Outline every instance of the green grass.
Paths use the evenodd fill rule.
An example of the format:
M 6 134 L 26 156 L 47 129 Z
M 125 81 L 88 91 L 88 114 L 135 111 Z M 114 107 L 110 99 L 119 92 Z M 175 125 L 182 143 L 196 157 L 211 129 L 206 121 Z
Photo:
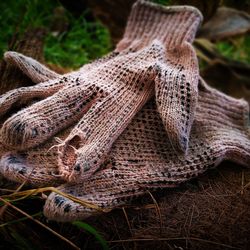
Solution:
M 55 36 L 51 33 L 46 37 L 45 41 L 45 45 L 44 49 L 46 61 L 51 63 L 58 64 L 65 67 L 70 67 L 77 68 L 93 59 L 101 56 L 107 53 L 110 49 L 111 45 L 108 31 L 98 22 L 93 23 L 89 23 L 85 21 L 84 17 L 77 19 L 70 17 L 69 20 L 70 20 L 71 28 L 66 32 Z
M 62 6 L 57 1 L 45 0 L 22 0 L 18 1 L 14 0 L 0 2 L 1 15 L 0 16 L 0 28 L 1 32 L 0 45 L 0 57 L 8 48 L 8 44 L 14 34 L 20 38 L 28 28 L 44 27 L 47 31 L 47 35 L 45 39 L 44 50 L 44 55 L 47 62 L 69 68 L 77 68 L 84 64 L 109 52 L 111 48 L 110 36 L 108 31 L 100 22 L 87 22 L 84 14 L 78 18 L 74 18 L 69 12 L 64 11 L 63 17 L 66 27 L 64 31 L 58 32 L 53 32 L 52 24 L 57 22 L 55 12 Z M 231 42 L 220 42 L 216 45 L 221 54 L 231 59 L 242 61 L 250 63 L 250 37 L 249 35 Z M 171 4 L 171 0 L 153 0 L 154 2 L 165 5 Z
M 55 18 L 55 10 L 62 6 L 57 1 L 45 0 L 24 0 L 20 1 L 10 0 L 9 1 L 0 1 L 1 16 L 0 14 L 0 28 L 1 32 L 0 45 L 0 57 L 8 48 L 8 44 L 12 36 L 15 34 L 21 37 L 26 29 L 30 28 L 43 27 L 48 31 L 47 35 L 45 39 L 44 50 L 45 59 L 49 62 L 65 67 L 76 68 L 86 63 L 95 58 L 100 57 L 110 51 L 111 45 L 109 33 L 107 29 L 98 22 L 86 22 L 84 13 L 80 18 L 74 18 L 69 12 L 65 11 L 63 18 L 67 27 L 66 30 L 59 33 L 52 32 L 52 26 L 51 24 L 56 22 Z
M 219 52 L 226 57 L 233 60 L 242 61 L 248 63 L 250 63 L 250 35 L 246 35 L 241 37 L 233 39 L 231 42 L 227 41 L 219 42 L 216 44 L 216 46 Z
M 170 2 L 173 0 L 153 0 L 153 2 L 164 5 L 168 5 L 172 3 Z
M 109 248 L 106 241 L 105 240 L 99 233 L 95 228 L 86 223 L 79 221 L 74 221 L 76 222 L 72 222 L 72 224 L 78 227 L 78 228 L 88 232 L 89 233 L 95 237 L 95 238 L 99 243 L 102 247 L 103 250 L 109 250 Z
M 0 18 L 0 28 L 1 32 L 0 47 L 0 52 L 1 56 L 6 49 L 7 51 L 9 41 L 14 34 L 21 36 L 27 28 L 32 27 L 48 27 L 51 20 L 51 14 L 56 6 L 56 1 L 45 0 L 41 1 L 37 0 L 26 0 L 20 1 L 10 0 L 8 1 L 1 1 L 0 4 L 1 13 Z

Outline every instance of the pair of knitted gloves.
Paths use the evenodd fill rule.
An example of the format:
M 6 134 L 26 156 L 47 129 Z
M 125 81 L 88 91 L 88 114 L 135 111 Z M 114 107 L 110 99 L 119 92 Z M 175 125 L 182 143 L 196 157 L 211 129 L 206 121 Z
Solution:
M 38 187 L 57 186 L 59 191 L 96 205 L 101 209 L 84 206 L 66 196 L 53 192 L 48 196 L 44 208 L 44 214 L 50 219 L 61 221 L 68 221 L 85 218 L 97 213 L 104 209 L 109 210 L 126 203 L 132 198 L 145 194 L 149 190 L 168 187 L 174 187 L 203 173 L 209 168 L 217 166 L 222 160 L 227 159 L 246 166 L 250 166 L 250 137 L 248 123 L 248 104 L 243 100 L 236 100 L 208 86 L 199 76 L 198 61 L 194 50 L 191 44 L 194 38 L 202 17 L 198 10 L 189 6 L 164 7 L 144 1 L 137 1 L 132 9 L 123 38 L 112 53 L 69 74 L 59 75 L 29 57 L 13 52 L 5 52 L 5 59 L 18 67 L 38 85 L 11 90 L 0 97 L 0 116 L 6 115 L 12 107 L 28 106 L 6 119 L 1 128 L 0 172 L 8 179 L 18 182 L 24 182 Z

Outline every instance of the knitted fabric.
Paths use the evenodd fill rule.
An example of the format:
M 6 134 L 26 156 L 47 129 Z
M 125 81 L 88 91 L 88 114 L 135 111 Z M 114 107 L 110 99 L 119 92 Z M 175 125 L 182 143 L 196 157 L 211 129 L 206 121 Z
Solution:
M 117 47 L 114 53 L 107 59 L 84 69 L 59 77 L 47 71 L 44 78 L 54 78 L 35 87 L 23 88 L 9 92 L 0 98 L 1 107 L 0 112 L 2 114 L 19 101 L 23 102 L 35 97 L 47 98 L 20 111 L 9 118 L 3 125 L 1 132 L 2 142 L 10 148 L 22 150 L 39 145 L 60 131 L 79 121 L 67 137 L 58 145 L 59 155 L 59 172 L 65 180 L 72 182 L 80 182 L 90 177 L 101 165 L 106 159 L 113 143 L 124 130 L 135 115 L 156 91 L 157 106 L 160 113 L 170 141 L 175 150 L 186 152 L 197 101 L 198 65 L 194 50 L 189 43 L 193 41 L 198 26 L 202 18 L 198 10 L 191 7 L 173 7 L 165 8 L 148 2 L 139 1 L 134 6 L 130 16 L 124 37 Z M 29 67 L 24 67 L 26 73 Z
M 153 191 L 159 188 L 166 188 L 175 187 L 182 183 L 198 176 L 210 168 L 215 168 L 222 160 L 230 160 L 245 166 L 250 166 L 250 136 L 248 124 L 249 106 L 244 100 L 237 100 L 223 94 L 216 90 L 209 87 L 201 80 L 199 86 L 199 97 L 195 117 L 190 135 L 189 149 L 186 155 L 179 154 L 173 149 L 165 131 L 164 126 L 156 106 L 154 99 L 151 99 L 135 117 L 126 129 L 113 145 L 109 158 L 104 163 L 101 170 L 84 182 L 76 184 L 65 184 L 57 188 L 64 192 L 95 204 L 104 209 L 110 210 L 118 206 L 128 203 L 131 199 L 144 194 L 149 190 Z M 45 145 L 38 148 L 32 149 L 25 153 L 8 153 L 2 159 L 0 164 L 2 174 L 15 181 L 22 182 L 26 179 L 30 184 L 41 186 L 60 184 L 62 180 L 56 175 L 58 171 L 56 165 L 57 153 L 54 149 L 48 150 L 54 143 L 53 138 Z M 100 212 L 99 211 L 85 207 L 55 193 L 51 193 L 47 199 L 44 209 L 44 214 L 50 219 L 61 221 L 69 221 L 77 219 L 82 219 Z M 66 130 L 62 138 L 68 135 Z

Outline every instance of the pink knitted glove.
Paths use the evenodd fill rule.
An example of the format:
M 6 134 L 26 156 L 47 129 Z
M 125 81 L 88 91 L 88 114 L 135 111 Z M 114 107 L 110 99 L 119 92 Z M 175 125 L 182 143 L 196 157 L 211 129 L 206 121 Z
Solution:
M 171 144 L 175 149 L 186 150 L 189 133 L 193 119 L 197 96 L 198 67 L 196 57 L 190 44 L 202 18 L 198 10 L 192 7 L 172 7 L 166 8 L 143 1 L 138 1 L 133 8 L 124 37 L 108 60 L 98 63 L 94 67 L 86 66 L 88 70 L 81 70 L 59 77 L 50 72 L 45 74 L 45 78 L 54 78 L 35 87 L 23 88 L 9 92 L 0 98 L 0 114 L 4 113 L 13 105 L 17 105 L 19 100 L 25 102 L 33 98 L 48 97 L 20 111 L 8 119 L 3 125 L 1 132 L 2 141 L 7 147 L 23 150 L 38 145 L 62 130 L 80 120 L 78 124 L 74 127 L 68 137 L 58 145 L 59 153 L 59 172 L 66 181 L 77 182 L 86 179 L 95 172 L 106 159 L 112 145 L 134 116 L 154 93 L 154 86 L 156 85 L 156 96 L 159 109 Z
M 149 101 L 135 117 L 126 129 L 116 141 L 111 150 L 109 158 L 102 164 L 102 169 L 86 181 L 76 184 L 65 184 L 58 189 L 83 200 L 93 203 L 103 209 L 109 210 L 128 203 L 132 199 L 144 194 L 149 190 L 153 191 L 159 188 L 174 187 L 203 173 L 208 169 L 216 167 L 222 160 L 230 160 L 245 166 L 250 166 L 250 131 L 247 123 L 249 110 L 248 104 L 242 100 L 237 100 L 225 95 L 214 89 L 208 87 L 202 80 L 199 85 L 199 97 L 193 125 L 190 135 L 190 148 L 186 156 L 178 154 L 173 149 L 168 139 L 154 100 Z M 26 181 L 30 184 L 37 186 L 58 185 L 63 181 L 56 175 L 58 170 L 56 166 L 57 153 L 55 149 L 48 150 L 54 143 L 52 138 L 47 144 L 21 154 L 17 152 L 7 153 L 0 162 L 0 171 L 6 177 L 12 180 L 20 182 Z M 46 202 L 44 210 L 45 215 L 50 219 L 62 221 L 69 221 L 77 219 L 82 219 L 100 212 L 93 209 L 87 208 L 64 197 L 55 193 L 51 193 Z M 67 130 L 59 138 L 64 139 L 67 135 Z

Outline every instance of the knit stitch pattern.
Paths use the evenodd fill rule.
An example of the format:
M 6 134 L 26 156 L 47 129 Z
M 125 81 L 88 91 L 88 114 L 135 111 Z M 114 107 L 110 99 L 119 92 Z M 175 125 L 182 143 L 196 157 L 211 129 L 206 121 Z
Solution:
M 18 101 L 25 101 L 35 97 L 46 98 L 18 112 L 5 121 L 1 130 L 1 135 L 4 145 L 10 148 L 22 150 L 37 146 L 64 129 L 79 121 L 65 140 L 58 145 L 59 153 L 59 171 L 65 180 L 72 182 L 80 182 L 90 177 L 101 165 L 106 159 L 113 143 L 124 130 L 135 115 L 150 98 L 156 93 L 157 105 L 172 146 L 178 151 L 186 152 L 197 100 L 198 68 L 197 59 L 191 44 L 202 17 L 196 9 L 191 7 L 182 7 L 160 8 L 156 5 L 143 1 L 139 1 L 134 5 L 124 37 L 115 50 L 116 55 L 105 61 L 94 64 L 89 71 L 84 69 L 58 77 L 48 70 L 43 74 L 44 78 L 51 76 L 52 80 L 41 83 L 34 88 L 23 88 L 9 92 L 0 98 L 1 107 L 0 114 L 4 114 L 8 109 Z M 19 67 L 29 74 L 27 62 L 31 62 L 35 69 L 39 68 L 33 58 L 24 61 Z M 137 31 L 136 35 L 131 31 L 131 26 Z M 150 34 L 150 38 L 144 39 L 144 36 Z M 167 31 L 162 33 L 162 26 Z M 39 77 L 31 77 L 37 81 Z M 141 38 L 136 37 L 139 33 Z M 44 69 L 43 65 L 39 69 Z

